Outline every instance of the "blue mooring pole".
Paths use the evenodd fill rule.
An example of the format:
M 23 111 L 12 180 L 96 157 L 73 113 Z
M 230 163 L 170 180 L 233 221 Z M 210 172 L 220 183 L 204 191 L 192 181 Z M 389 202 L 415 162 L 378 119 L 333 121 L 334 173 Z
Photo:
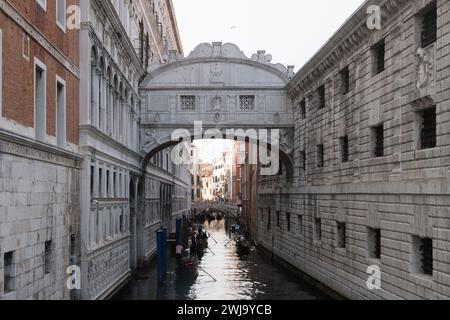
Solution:
M 176 245 L 181 244 L 181 233 L 182 219 L 180 218 L 179 217 L 176 221 Z
M 163 282 L 166 278 L 166 266 L 167 262 L 166 257 L 166 233 L 167 229 L 166 228 L 162 228 L 157 231 L 157 268 L 158 282 Z

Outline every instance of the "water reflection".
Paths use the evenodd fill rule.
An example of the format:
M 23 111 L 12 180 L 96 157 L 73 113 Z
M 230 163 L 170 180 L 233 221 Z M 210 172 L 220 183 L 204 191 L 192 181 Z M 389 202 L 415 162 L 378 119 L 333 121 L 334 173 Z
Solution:
M 272 264 L 265 258 L 254 252 L 247 256 L 241 257 L 237 254 L 234 242 L 229 242 L 230 238 L 226 233 L 223 220 L 206 223 L 206 228 L 213 238 L 209 238 L 209 247 L 199 265 L 199 276 L 190 283 L 177 280 L 173 271 L 169 274 L 166 283 L 158 287 L 157 282 L 156 265 L 148 266 L 148 273 L 140 279 L 133 280 L 113 298 L 117 300 L 246 300 L 256 300 L 260 299 L 271 300 L 300 300 L 327 299 L 327 296 L 315 288 L 299 280 L 278 266 Z M 169 272 L 175 270 L 175 263 L 174 258 L 170 257 L 168 268 Z M 210 276 L 200 269 L 205 270 Z

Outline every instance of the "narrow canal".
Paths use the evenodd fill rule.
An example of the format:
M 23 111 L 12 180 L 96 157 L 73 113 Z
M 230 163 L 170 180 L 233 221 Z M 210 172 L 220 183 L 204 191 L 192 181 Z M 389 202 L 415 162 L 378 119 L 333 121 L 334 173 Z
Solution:
M 325 294 L 294 276 L 284 269 L 254 251 L 245 257 L 240 257 L 236 252 L 235 242 L 231 242 L 225 228 L 224 220 L 204 224 L 211 237 L 208 242 L 210 248 L 200 262 L 199 274 L 196 280 L 190 283 L 179 283 L 175 278 L 175 258 L 171 256 L 168 266 L 169 274 L 165 284 L 158 286 L 156 268 L 155 264 L 148 266 L 145 274 L 138 279 L 133 279 L 120 291 L 114 296 L 112 300 L 305 300 L 330 299 Z M 200 269 L 205 270 L 210 276 Z

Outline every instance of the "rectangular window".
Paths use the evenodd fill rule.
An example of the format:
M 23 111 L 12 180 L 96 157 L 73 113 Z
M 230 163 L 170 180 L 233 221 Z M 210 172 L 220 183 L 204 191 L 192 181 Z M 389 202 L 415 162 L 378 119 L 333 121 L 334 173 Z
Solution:
M 306 101 L 305 99 L 301 101 L 299 107 L 300 107 L 300 111 L 301 117 L 302 119 L 306 119 L 307 115 L 306 114 Z
M 349 147 L 348 136 L 345 136 L 340 138 L 341 156 L 341 162 L 344 163 L 349 161 Z
M 383 157 L 384 155 L 384 128 L 383 124 L 380 125 L 375 127 L 371 129 L 372 131 L 372 143 L 373 157 Z
M 92 198 L 94 195 L 94 166 L 91 166 L 90 169 L 90 192 Z
M 269 208 L 268 213 L 268 217 L 267 226 L 267 230 L 270 231 L 271 229 L 271 211 Z
M 253 95 L 243 95 L 239 97 L 240 106 L 240 110 L 243 111 L 253 111 L 255 108 L 255 96 Z
M 349 67 L 347 66 L 340 72 L 341 84 L 341 91 L 343 95 L 346 95 L 350 90 L 350 80 Z
M 115 171 L 113 174 L 113 197 L 117 197 L 117 191 L 116 187 L 117 181 L 117 174 Z
M 337 222 L 337 240 L 336 238 L 337 243 L 336 244 L 338 248 L 345 248 L 346 246 L 346 224 L 341 222 Z
M 325 108 L 326 104 L 325 91 L 325 85 L 323 85 L 319 87 L 317 91 L 318 99 L 318 108 L 321 109 Z
M 280 211 L 277 211 L 277 227 L 280 227 Z
M 45 247 L 44 266 L 45 274 L 47 274 L 52 273 L 53 267 L 53 254 L 52 241 L 50 240 L 45 242 Z
M 45 141 L 46 133 L 46 69 L 45 65 L 35 58 L 35 69 L 34 90 L 35 98 L 34 102 L 35 106 L 34 110 L 35 114 L 34 117 L 35 127 L 35 131 L 36 139 L 40 141 Z
M 414 273 L 427 275 L 432 276 L 433 274 L 433 243 L 432 239 L 428 238 L 423 238 L 416 236 L 412 236 L 412 241 L 411 264 L 411 271 Z
M 4 286 L 4 292 L 7 293 L 15 291 L 15 269 L 14 256 L 14 252 L 8 252 L 4 254 L 4 278 L 3 282 Z
M 305 172 L 306 170 L 306 151 L 304 150 L 300 152 L 300 160 L 302 164 L 302 168 Z
M 286 217 L 287 229 L 289 233 L 291 230 L 291 214 L 288 212 L 286 212 Z
M 65 33 L 66 29 L 66 0 L 56 0 L 56 22 L 59 28 L 60 27 Z
M 103 194 L 102 192 L 103 182 L 103 169 L 101 168 L 99 168 L 99 173 L 98 190 L 98 197 L 101 198 L 102 198 Z
M 314 223 L 314 239 L 317 241 L 321 241 L 322 236 L 321 231 L 321 219 L 319 218 L 315 218 Z
M 436 2 L 434 2 L 427 7 L 426 7 L 422 16 L 421 27 L 421 41 L 422 49 L 436 42 L 437 38 L 437 9 Z
M 58 147 L 64 148 L 66 144 L 66 94 L 65 83 L 62 79 L 58 79 L 56 87 L 57 87 L 56 98 L 56 116 L 57 118 L 56 125 L 57 143 Z
M 380 259 L 381 257 L 381 230 L 379 229 L 368 228 L 367 233 L 367 255 L 369 258 Z
M 382 73 L 385 69 L 385 41 L 384 39 L 379 42 L 372 48 L 372 52 L 374 59 L 374 74 L 376 75 Z
M 181 109 L 183 111 L 195 111 L 196 109 L 196 97 L 194 96 L 188 96 L 184 95 L 180 97 Z
M 423 111 L 420 113 L 421 119 L 421 128 L 420 137 L 421 141 L 420 146 L 421 144 L 421 149 L 435 148 L 437 144 L 436 129 L 436 107 L 434 107 Z
M 303 228 L 303 217 L 302 215 L 298 215 L 297 218 L 297 225 L 298 231 L 297 229 L 298 235 L 299 236 L 303 235 L 302 234 Z
M 324 166 L 324 148 L 323 144 L 321 144 L 317 146 L 317 167 L 319 168 L 323 168 Z
M 110 189 L 111 191 L 110 184 L 110 170 L 107 170 L 106 173 L 106 194 L 108 198 L 110 195 Z

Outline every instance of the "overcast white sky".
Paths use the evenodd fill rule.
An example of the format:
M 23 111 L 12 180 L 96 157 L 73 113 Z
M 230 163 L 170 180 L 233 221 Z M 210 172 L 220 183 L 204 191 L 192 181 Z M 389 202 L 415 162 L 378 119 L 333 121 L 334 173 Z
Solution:
M 265 50 L 274 57 L 272 63 L 281 63 L 285 65 L 295 65 L 296 71 L 308 61 L 355 11 L 363 4 L 365 0 L 220 0 L 173 0 L 184 51 L 186 56 L 199 44 L 205 42 L 231 42 L 237 44 L 245 54 L 249 57 L 258 50 Z M 217 141 L 196 142 L 200 149 L 200 158 L 204 161 L 211 162 L 231 142 Z
M 216 41 L 223 42 L 232 42 L 238 45 L 244 52 L 249 57 L 258 50 L 265 50 L 273 56 L 273 63 L 281 63 L 285 65 L 295 65 L 296 71 L 309 60 L 320 47 L 324 44 L 364 1 L 360 0 L 229 0 L 173 0 L 184 50 L 186 57 L 199 43 Z

